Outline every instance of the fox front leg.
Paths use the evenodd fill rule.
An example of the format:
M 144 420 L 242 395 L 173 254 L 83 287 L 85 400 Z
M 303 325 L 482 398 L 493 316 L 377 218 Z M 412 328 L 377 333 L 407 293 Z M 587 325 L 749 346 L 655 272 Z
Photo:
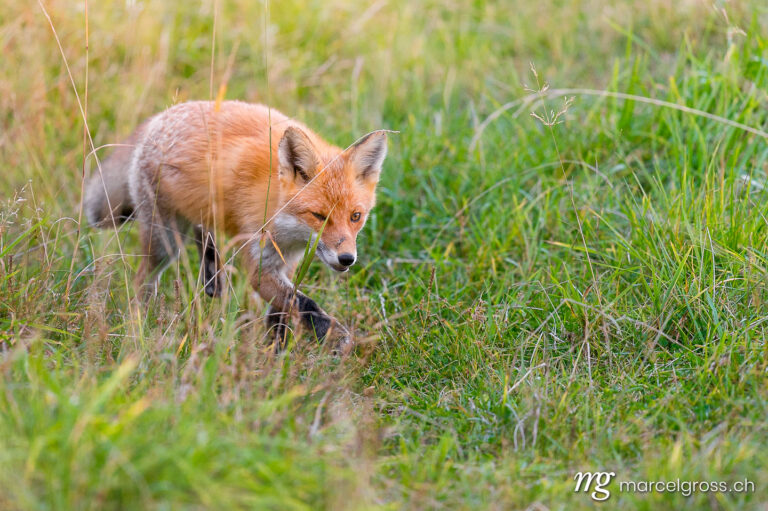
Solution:
M 284 347 L 290 315 L 296 317 L 303 328 L 311 332 L 318 341 L 323 341 L 331 335 L 335 337 L 337 333 L 341 333 L 343 345 L 347 343 L 348 332 L 331 316 L 324 311 L 311 299 L 301 292 L 294 292 L 293 286 L 283 275 L 269 272 L 262 272 L 260 276 L 257 270 L 251 278 L 252 285 L 262 298 L 271 303 L 267 316 L 267 326 L 271 334 L 275 336 L 279 348 Z
M 288 324 L 288 314 L 276 309 L 271 304 L 268 308 L 266 316 L 266 321 L 267 333 L 275 338 L 277 342 L 277 346 L 281 346 L 285 344 L 287 338 Z
M 330 316 L 322 311 L 316 303 L 305 295 L 298 293 L 293 303 L 293 314 L 298 316 L 301 326 L 310 332 L 319 341 L 323 341 L 326 337 L 336 321 Z M 289 327 L 289 322 L 290 312 L 282 310 L 274 305 L 270 305 L 266 315 L 267 327 L 268 332 L 274 335 L 281 345 L 285 344 Z
M 318 341 L 331 340 L 334 353 L 347 353 L 351 344 L 351 336 L 349 331 L 337 320 L 321 309 L 312 299 L 301 293 L 297 293 L 296 298 L 296 304 L 301 323 L 304 328 L 314 333 Z

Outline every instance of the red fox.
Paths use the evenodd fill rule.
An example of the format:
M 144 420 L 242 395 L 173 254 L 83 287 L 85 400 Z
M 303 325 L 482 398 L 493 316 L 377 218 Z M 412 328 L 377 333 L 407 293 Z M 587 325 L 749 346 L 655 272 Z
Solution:
M 335 328 L 345 336 L 347 331 L 307 296 L 295 290 L 290 278 L 308 243 L 316 244 L 316 256 L 335 271 L 344 272 L 357 261 L 356 238 L 375 202 L 375 191 L 387 150 L 387 136 L 383 130 L 370 133 L 346 150 L 330 145 L 304 125 L 267 106 L 233 101 L 220 102 L 198 101 L 179 104 L 145 121 L 101 166 L 86 185 L 84 209 L 90 225 L 106 229 L 136 218 L 144 257 L 137 276 L 137 284 L 155 291 L 160 273 L 179 255 L 184 236 L 192 226 L 200 257 L 205 293 L 212 297 L 219 296 L 225 282 L 212 233 L 217 232 L 247 240 L 246 258 L 250 272 L 250 284 L 269 305 L 266 324 L 281 345 L 291 314 L 321 341 Z M 264 242 L 261 235 L 267 231 L 272 240 Z

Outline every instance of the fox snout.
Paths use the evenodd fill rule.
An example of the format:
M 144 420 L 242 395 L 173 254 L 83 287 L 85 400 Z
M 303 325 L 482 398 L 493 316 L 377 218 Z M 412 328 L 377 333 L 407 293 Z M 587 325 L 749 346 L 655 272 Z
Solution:
M 317 254 L 322 261 L 336 271 L 341 272 L 346 272 L 355 263 L 357 258 L 354 243 L 350 248 L 349 244 L 343 244 L 335 250 L 321 240 L 319 240 Z

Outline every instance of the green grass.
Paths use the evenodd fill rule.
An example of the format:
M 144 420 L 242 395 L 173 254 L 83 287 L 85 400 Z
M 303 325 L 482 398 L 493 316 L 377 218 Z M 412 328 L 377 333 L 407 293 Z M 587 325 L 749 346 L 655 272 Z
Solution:
M 78 227 L 84 151 L 83 116 L 50 25 L 39 5 L 12 0 L 0 13 L 0 158 L 2 169 L 0 217 L 0 509 L 590 509 L 596 505 L 587 494 L 573 493 L 576 471 L 616 471 L 606 509 L 764 509 L 768 504 L 768 203 L 768 137 L 733 126 L 733 122 L 768 132 L 768 9 L 763 2 L 617 2 L 608 7 L 589 2 L 293 1 L 272 2 L 89 2 L 87 47 L 84 3 L 45 2 L 73 77 L 95 146 L 120 142 L 142 119 L 180 100 L 215 97 L 225 82 L 227 97 L 268 103 L 307 122 L 327 139 L 344 146 L 371 128 L 394 129 L 375 209 L 359 240 L 360 264 L 342 279 L 314 262 L 301 287 L 321 305 L 355 328 L 360 346 L 343 360 L 302 339 L 285 355 L 271 356 L 263 339 L 263 303 L 251 294 L 243 270 L 233 265 L 228 299 L 213 302 L 200 293 L 193 247 L 163 279 L 161 296 L 147 309 L 138 305 L 130 284 L 139 261 L 135 226 L 111 233 Z M 753 481 L 752 493 L 621 493 L 618 480 Z M 665 105 L 604 95 L 576 94 L 556 123 L 548 123 L 565 105 L 559 89 L 590 89 L 635 95 L 713 114 L 718 120 Z

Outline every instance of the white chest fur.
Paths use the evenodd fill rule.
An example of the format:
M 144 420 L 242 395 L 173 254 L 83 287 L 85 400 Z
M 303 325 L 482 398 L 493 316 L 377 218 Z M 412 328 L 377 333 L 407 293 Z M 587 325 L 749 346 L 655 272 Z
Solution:
M 268 239 L 265 243 L 255 243 L 252 247 L 252 252 L 255 259 L 260 262 L 264 267 L 277 268 L 285 266 L 285 263 L 291 264 L 297 261 L 302 256 L 308 243 L 314 244 L 317 234 L 304 223 L 292 215 L 282 213 L 277 215 L 272 223 L 273 228 L 270 233 L 280 249 L 282 259 Z

